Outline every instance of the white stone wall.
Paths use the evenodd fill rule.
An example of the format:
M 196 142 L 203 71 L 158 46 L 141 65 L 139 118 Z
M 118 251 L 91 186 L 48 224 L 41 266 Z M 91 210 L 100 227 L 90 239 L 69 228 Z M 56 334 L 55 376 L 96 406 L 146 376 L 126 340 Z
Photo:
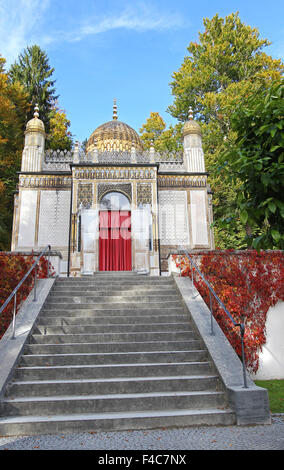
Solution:
M 278 301 L 276 305 L 272 307 L 270 307 L 267 313 L 266 328 L 266 342 L 259 354 L 259 368 L 256 374 L 251 374 L 252 380 L 261 380 L 284 379 L 284 301 Z
M 206 195 L 206 191 L 202 190 L 190 190 L 190 202 L 191 224 L 192 238 L 193 248 L 200 246 L 208 247 L 209 245 L 208 231 L 207 208 Z
M 99 211 L 91 209 L 83 209 L 81 215 L 81 223 L 82 245 L 83 261 L 82 272 L 85 274 L 92 274 L 98 269 L 96 265 L 96 253 L 98 245 L 97 242 L 99 235 Z
M 17 248 L 33 248 L 35 245 L 35 234 L 36 222 L 37 200 L 37 190 L 23 190 L 20 194 L 19 220 L 19 228 L 18 241 Z

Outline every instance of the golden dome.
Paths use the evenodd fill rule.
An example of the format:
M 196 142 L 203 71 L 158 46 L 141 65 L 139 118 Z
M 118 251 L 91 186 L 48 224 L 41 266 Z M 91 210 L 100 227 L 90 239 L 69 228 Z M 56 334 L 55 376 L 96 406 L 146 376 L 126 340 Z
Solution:
M 26 132 L 38 132 L 45 133 L 45 129 L 44 124 L 39 118 L 38 109 L 39 111 L 38 105 L 36 105 L 34 109 L 35 109 L 34 116 L 35 117 L 30 120 L 29 120 L 26 126 Z
M 190 107 L 189 112 L 189 120 L 186 122 L 185 123 L 183 129 L 183 134 L 184 136 L 190 134 L 196 134 L 201 135 L 201 129 L 199 123 L 193 119 L 192 109 Z
M 137 150 L 143 150 L 143 145 L 136 131 L 125 123 L 117 120 L 116 102 L 114 102 L 113 115 L 113 120 L 99 126 L 91 135 L 87 142 L 86 147 L 87 152 L 94 150 L 95 146 L 98 150 L 105 151 L 130 151 L 133 146 Z

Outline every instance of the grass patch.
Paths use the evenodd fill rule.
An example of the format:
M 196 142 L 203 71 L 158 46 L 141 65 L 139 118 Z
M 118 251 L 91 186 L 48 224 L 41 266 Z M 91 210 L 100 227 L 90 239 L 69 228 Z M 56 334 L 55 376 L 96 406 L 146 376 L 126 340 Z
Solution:
M 267 389 L 268 391 L 270 405 L 270 409 L 271 413 L 284 413 L 284 379 L 282 380 L 256 380 L 255 383 L 256 385 Z

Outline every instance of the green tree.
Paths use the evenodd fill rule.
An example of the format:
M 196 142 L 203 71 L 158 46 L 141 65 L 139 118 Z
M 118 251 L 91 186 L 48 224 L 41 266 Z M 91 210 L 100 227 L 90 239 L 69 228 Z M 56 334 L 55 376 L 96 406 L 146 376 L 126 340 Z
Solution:
M 56 103 L 53 108 L 50 114 L 50 129 L 49 134 L 47 137 L 47 147 L 51 149 L 58 150 L 56 149 L 65 150 L 71 150 L 73 144 L 72 133 L 68 130 L 70 126 L 70 122 L 67 118 L 64 110 L 60 109 Z
M 182 149 L 182 126 L 181 122 L 174 126 L 170 125 L 168 129 L 166 128 L 166 124 L 162 117 L 156 112 L 151 112 L 149 117 L 139 130 L 141 139 L 146 149 L 149 149 L 152 142 L 156 151 L 161 153 L 166 152 L 174 152 L 178 151 Z
M 145 148 L 148 149 L 150 148 L 152 141 L 154 145 L 157 139 L 159 138 L 166 127 L 166 124 L 162 117 L 156 112 L 151 112 L 149 117 L 139 130 L 141 138 Z
M 49 133 L 50 125 L 50 114 L 52 111 L 54 103 L 58 97 L 55 93 L 55 80 L 51 78 L 55 69 L 50 67 L 47 54 L 37 45 L 28 46 L 18 57 L 18 59 L 10 68 L 9 75 L 12 83 L 18 82 L 22 84 L 26 92 L 28 93 L 29 101 L 32 104 L 31 109 L 27 116 L 26 120 L 33 118 L 33 109 L 36 103 L 38 103 L 40 111 L 40 117 L 44 123 L 46 132 Z
M 203 22 L 205 29 L 205 33 L 199 33 L 199 43 L 192 41 L 187 49 L 189 53 L 185 58 L 179 70 L 173 74 L 173 80 L 170 84 L 172 89 L 172 93 L 175 97 L 174 102 L 168 109 L 173 116 L 182 121 L 186 120 L 189 107 L 193 108 L 198 118 L 207 123 L 213 118 L 226 135 L 230 129 L 230 115 L 231 109 L 238 105 L 251 89 L 255 90 L 273 79 L 280 78 L 283 68 L 280 60 L 276 60 L 265 54 L 262 50 L 271 44 L 267 39 L 260 39 L 258 30 L 241 22 L 238 13 L 233 13 L 224 19 L 217 14 L 211 19 L 205 18 Z
M 255 248 L 271 249 L 275 248 L 284 249 L 284 204 L 283 200 L 284 186 L 284 80 L 274 82 L 268 90 L 261 90 L 249 97 L 245 105 L 233 114 L 231 120 L 232 129 L 236 132 L 237 137 L 234 145 L 229 144 L 227 150 L 221 156 L 220 160 L 223 164 L 224 171 L 222 173 L 227 175 L 228 181 L 240 182 L 237 200 L 241 222 L 246 228 L 248 242 Z M 234 221 L 235 217 L 233 212 L 230 220 Z
M 25 92 L 23 86 L 17 82 L 13 83 L 9 82 L 8 75 L 5 70 L 5 59 L 0 56 L 0 250 L 5 250 L 10 249 L 10 241 L 13 215 L 14 193 L 17 182 L 17 171 L 20 171 L 21 159 L 24 137 L 24 131 L 26 116 L 29 110 L 28 96 Z
M 187 49 L 189 54 L 185 58 L 179 70 L 173 74 L 171 85 L 174 101 L 172 105 L 167 108 L 170 114 L 182 122 L 186 120 L 189 107 L 194 109 L 196 119 L 200 121 L 202 130 L 206 167 L 210 174 L 209 180 L 214 194 L 213 202 L 215 222 L 215 232 L 216 244 L 221 248 L 229 248 L 239 247 L 243 236 L 241 225 L 236 226 L 235 236 L 231 231 L 227 232 L 222 221 L 226 219 L 232 208 L 237 208 L 236 195 L 238 187 L 233 183 L 229 186 L 215 169 L 220 155 L 226 148 L 227 142 L 234 143 L 236 138 L 236 132 L 232 129 L 231 120 L 232 113 L 246 102 L 250 95 L 261 89 L 269 89 L 272 80 L 280 80 L 283 72 L 283 65 L 280 60 L 275 60 L 263 51 L 271 43 L 266 39 L 260 39 L 258 30 L 243 23 L 240 19 L 238 13 L 233 13 L 224 19 L 217 14 L 211 19 L 205 18 L 203 22 L 205 31 L 199 34 L 199 42 L 191 42 Z

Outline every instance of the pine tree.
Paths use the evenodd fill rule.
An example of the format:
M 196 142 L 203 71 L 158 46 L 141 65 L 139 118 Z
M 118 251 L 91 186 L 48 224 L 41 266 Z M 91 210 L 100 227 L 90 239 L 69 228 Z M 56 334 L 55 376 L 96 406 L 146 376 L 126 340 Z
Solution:
M 50 128 L 50 115 L 54 102 L 59 98 L 55 94 L 55 80 L 51 78 L 55 69 L 50 67 L 47 54 L 37 45 L 28 46 L 18 57 L 18 60 L 10 67 L 9 76 L 12 83 L 18 82 L 22 84 L 25 90 L 28 94 L 29 100 L 31 104 L 31 110 L 27 116 L 27 121 L 33 117 L 33 109 L 36 103 L 38 104 L 40 111 L 40 117 L 44 123 L 46 132 L 48 133 Z

